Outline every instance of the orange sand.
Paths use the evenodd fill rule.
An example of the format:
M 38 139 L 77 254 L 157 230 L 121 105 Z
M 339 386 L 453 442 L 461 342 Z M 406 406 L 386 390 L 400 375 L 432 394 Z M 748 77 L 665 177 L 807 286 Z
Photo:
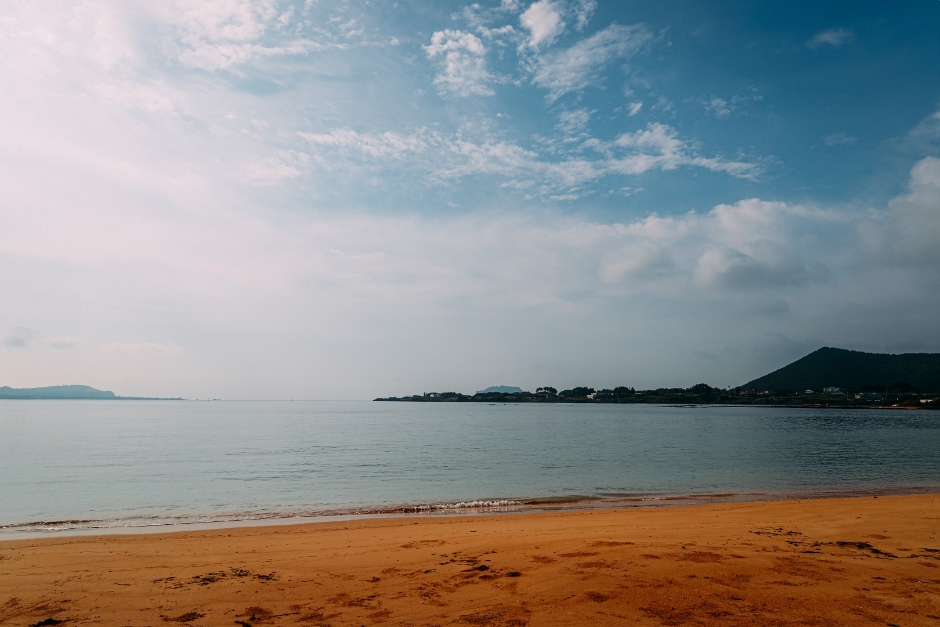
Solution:
M 861 625 L 940 625 L 940 495 L 729 504 L 586 512 L 379 519 L 145 535 L 109 535 L 0 542 L 0 625 L 30 625 L 51 617 L 71 625 L 326 625 Z

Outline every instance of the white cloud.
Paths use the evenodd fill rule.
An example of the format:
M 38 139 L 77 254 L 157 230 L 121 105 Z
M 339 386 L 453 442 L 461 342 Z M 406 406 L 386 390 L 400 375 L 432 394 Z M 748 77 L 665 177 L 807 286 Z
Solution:
M 665 273 L 675 267 L 668 251 L 663 245 L 647 240 L 641 240 L 603 258 L 600 263 L 598 272 L 603 281 L 612 283 L 626 279 L 649 278 Z
M 585 108 L 581 108 L 568 111 L 561 111 L 558 115 L 558 122 L 555 127 L 563 133 L 567 135 L 576 135 L 585 132 L 590 121 L 593 112 Z
M 926 157 L 912 166 L 908 187 L 908 192 L 891 200 L 887 210 L 874 218 L 864 221 L 859 225 L 860 235 L 877 257 L 891 262 L 918 267 L 930 267 L 935 271 L 940 268 L 940 158 Z
M 623 174 L 641 174 L 653 169 L 673 170 L 681 166 L 692 166 L 725 173 L 742 178 L 756 178 L 760 173 L 760 168 L 752 163 L 737 161 L 727 161 L 721 158 L 696 156 L 689 142 L 682 140 L 673 128 L 660 123 L 649 123 L 645 129 L 623 134 L 610 144 L 611 149 L 628 149 L 628 155 L 613 156 L 608 163 L 609 170 Z
M 663 353 L 704 334 L 743 349 L 764 337 L 765 328 L 747 321 L 773 314 L 775 329 L 792 337 L 826 336 L 826 321 L 880 320 L 887 302 L 905 308 L 924 287 L 904 274 L 887 284 L 871 278 L 858 256 L 867 254 L 854 234 L 852 213 L 753 199 L 677 216 L 651 216 L 606 222 L 539 210 L 445 215 L 321 214 L 313 210 L 264 216 L 216 198 L 221 211 L 208 215 L 174 209 L 115 220 L 97 204 L 84 205 L 78 220 L 62 220 L 54 204 L 44 205 L 0 231 L 1 265 L 31 279 L 55 263 L 79 269 L 81 293 L 102 310 L 87 320 L 67 357 L 82 369 L 46 367 L 60 379 L 107 380 L 131 376 L 140 395 L 193 395 L 206 387 L 258 397 L 297 386 L 318 397 L 354 394 L 366 385 L 371 395 L 401 394 L 443 375 L 459 380 L 476 370 L 495 367 L 490 348 L 512 346 L 512 368 L 526 368 L 563 348 L 584 372 L 602 378 L 604 369 L 624 361 L 623 346 L 631 346 L 630 368 L 657 361 Z M 894 221 L 936 229 L 938 160 L 926 160 L 912 172 L 911 189 L 890 206 Z M 448 143 L 448 150 L 475 167 L 533 175 L 532 155 L 510 145 Z M 380 135 L 324 133 L 309 145 L 338 150 L 376 150 L 381 158 L 410 157 L 434 151 L 396 151 L 392 145 L 415 146 L 406 134 L 383 143 Z M 666 134 L 632 135 L 621 150 L 680 150 Z M 160 343 L 110 341 L 115 337 L 133 337 L 145 319 L 159 320 Z M 16 351 L 16 360 L 0 360 L 0 374 L 14 382 L 33 351 Z M 922 240 L 904 242 L 927 256 L 936 231 L 927 230 Z M 126 371 L 169 356 L 174 369 Z M 858 286 L 878 285 L 878 298 L 867 302 Z M 644 338 L 666 334 L 678 342 L 646 344 Z M 6 302 L 25 302 L 21 291 L 5 289 Z M 537 338 L 552 338 L 545 351 L 531 352 Z M 933 334 L 925 323 L 910 327 L 909 334 Z M 184 206 L 200 206 L 202 195 L 185 197 Z M 468 356 L 456 363 L 446 358 L 457 349 Z M 259 362 L 271 376 L 258 380 Z M 400 382 L 388 377 L 390 371 L 403 373 Z M 668 373 L 650 373 L 650 384 Z M 665 361 L 683 364 L 680 353 Z M 545 169 L 547 180 L 562 175 Z M 10 286 L 10 270 L 0 276 Z M 453 339 L 440 348 L 440 336 Z M 181 317 L 185 324 L 165 324 Z
M 574 6 L 574 11 L 576 23 L 576 29 L 579 31 L 583 30 L 586 26 L 597 7 L 597 3 L 596 0 L 577 0 Z
M 441 69 L 434 79 L 434 83 L 442 93 L 464 96 L 478 95 L 483 96 L 491 96 L 495 93 L 488 84 L 494 78 L 487 69 L 485 56 L 486 50 L 481 40 L 471 33 L 449 29 L 433 33 L 430 45 L 424 47 L 428 57 L 432 59 L 441 58 Z
M 622 26 L 614 24 L 579 42 L 566 50 L 547 54 L 538 60 L 532 81 L 536 85 L 548 90 L 547 101 L 553 102 L 565 94 L 598 85 L 602 82 L 601 70 L 612 59 L 627 59 L 639 53 L 653 41 L 653 35 L 645 25 Z
M 277 3 L 273 0 L 177 0 L 157 7 L 157 14 L 172 28 L 174 35 L 167 45 L 167 51 L 176 49 L 175 57 L 184 67 L 197 68 L 212 71 L 224 69 L 243 64 L 255 58 L 289 55 L 301 55 L 324 49 L 324 45 L 304 38 L 292 39 L 278 45 L 268 45 L 262 40 L 271 31 L 284 26 L 285 14 L 278 11 Z
M 649 123 L 646 129 L 620 135 L 613 143 L 619 147 L 625 147 L 636 148 L 642 151 L 657 153 L 665 157 L 667 170 L 678 164 L 678 156 L 683 148 L 683 143 L 678 137 L 674 129 L 661 123 Z
M 840 28 L 824 30 L 818 33 L 807 42 L 808 47 L 814 49 L 826 45 L 834 47 L 839 47 L 845 43 L 851 42 L 856 37 L 852 31 Z
M 299 132 L 299 136 L 316 145 L 347 149 L 361 152 L 373 157 L 390 157 L 399 159 L 410 153 L 422 152 L 432 143 L 441 143 L 438 137 L 422 130 L 412 134 L 402 134 L 390 132 L 378 133 L 360 133 L 351 129 L 335 129 L 327 133 L 322 134 Z
M 637 115 L 641 110 L 643 106 L 643 101 L 637 101 L 630 104 L 628 110 L 628 115 L 633 116 Z
M 527 45 L 531 48 L 537 48 L 544 44 L 550 44 L 564 29 L 565 25 L 555 4 L 552 0 L 539 0 L 529 6 L 529 8 L 520 15 L 520 22 L 530 33 Z
M 180 63 L 185 67 L 196 68 L 212 71 L 229 68 L 233 66 L 240 65 L 257 58 L 291 55 L 303 55 L 313 51 L 324 50 L 324 45 L 308 40 L 296 40 L 284 46 L 265 46 L 257 44 L 238 43 L 230 44 L 194 44 L 191 48 L 180 53 L 179 58 Z
M 511 24 L 496 28 L 491 28 L 481 25 L 477 27 L 477 31 L 487 39 L 495 39 L 499 43 L 504 43 L 503 38 L 513 39 L 517 39 L 520 35 Z
M 727 117 L 731 112 L 731 108 L 726 100 L 715 96 L 712 96 L 710 100 L 708 100 L 703 103 L 706 111 L 713 113 L 716 117 L 721 118 Z
M 804 286 L 810 282 L 823 280 L 827 275 L 824 267 L 809 268 L 793 253 L 774 241 L 761 239 L 750 243 L 751 252 L 747 253 L 725 246 L 714 246 L 707 249 L 698 260 L 695 272 L 696 282 L 704 286 L 713 286 L 745 290 L 763 289 L 792 286 Z
M 379 134 L 361 133 L 348 129 L 337 129 L 320 134 L 302 132 L 297 134 L 322 149 L 343 151 L 353 160 L 357 155 L 376 160 L 392 160 L 422 172 L 433 181 L 451 181 L 469 176 L 484 175 L 511 179 L 503 186 L 526 191 L 526 199 L 539 197 L 567 200 L 585 195 L 584 185 L 609 176 L 637 176 L 653 170 L 671 171 L 683 167 L 696 167 L 741 178 L 755 179 L 761 172 L 760 166 L 752 163 L 698 155 L 692 143 L 679 137 L 674 128 L 658 123 L 649 123 L 645 129 L 623 134 L 611 142 L 589 139 L 582 143 L 600 154 L 599 158 L 588 159 L 579 151 L 568 157 L 564 151 L 553 150 L 554 157 L 513 143 L 485 136 L 475 140 L 429 132 L 422 129 L 409 134 L 387 132 Z M 556 128 L 570 139 L 583 140 L 593 111 L 581 108 L 559 113 Z
M 637 206 L 653 207 L 657 186 L 688 186 L 695 171 L 758 178 L 763 162 L 722 156 L 668 124 L 630 125 L 637 120 L 622 114 L 616 136 L 586 137 L 589 127 L 610 128 L 606 108 L 593 100 L 532 114 L 514 102 L 446 103 L 419 94 L 410 45 L 380 53 L 353 48 L 347 36 L 363 29 L 387 43 L 393 26 L 404 45 L 434 28 L 369 24 L 368 13 L 320 2 L 285 19 L 290 2 L 124 3 L 89 1 L 78 3 L 9 3 L 0 10 L 0 110 L 3 205 L 0 235 L 0 378 L 21 387 L 66 381 L 127 386 L 121 394 L 179 396 L 328 397 L 396 394 L 464 381 L 475 372 L 528 372 L 556 383 L 576 372 L 599 383 L 612 372 L 634 371 L 631 381 L 694 383 L 687 348 L 706 338 L 748 351 L 769 333 L 754 317 L 773 315 L 772 331 L 797 339 L 921 341 L 927 351 L 938 348 L 938 163 L 931 157 L 915 164 L 905 193 L 864 215 L 851 207 L 824 208 L 728 195 L 729 204 L 679 215 L 674 204 L 644 218 Z M 635 52 L 622 39 L 654 41 L 648 31 L 614 26 L 566 50 L 526 49 L 521 56 L 535 87 L 520 84 L 520 104 L 545 92 L 552 98 L 598 84 Z M 431 61 L 455 94 L 493 88 L 496 56 L 523 39 L 519 27 L 500 30 L 504 14 L 469 38 L 441 36 Z M 932 116 L 907 139 L 921 154 L 933 154 L 940 117 Z M 311 41 L 340 53 L 254 67 L 251 62 L 315 49 Z M 665 171 L 638 202 L 613 196 L 638 192 L 643 174 Z M 450 52 L 482 61 L 462 74 L 445 66 Z M 574 1 L 554 4 L 573 33 L 577 24 Z M 644 95 L 651 118 L 672 105 Z M 603 202 L 574 204 L 577 199 L 610 191 Z M 624 104 L 612 80 L 613 107 Z M 526 197 L 572 205 L 525 203 Z M 328 24 L 321 7 L 341 18 Z
M 294 14 L 294 7 L 292 6 L 285 11 L 277 18 L 277 26 L 279 29 L 288 26 L 293 18 Z
M 831 134 L 823 138 L 825 145 L 829 146 L 848 145 L 853 144 L 858 140 L 856 138 L 840 132 L 838 133 Z
M 300 151 L 282 150 L 260 161 L 249 166 L 248 171 L 250 178 L 263 185 L 275 184 L 284 179 L 294 178 L 301 175 L 301 169 L 309 162 L 309 155 Z

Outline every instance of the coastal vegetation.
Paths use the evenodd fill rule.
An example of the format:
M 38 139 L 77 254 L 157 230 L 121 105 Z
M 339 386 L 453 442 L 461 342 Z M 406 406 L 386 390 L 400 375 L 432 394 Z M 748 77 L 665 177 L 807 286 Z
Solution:
M 662 388 L 638 390 L 631 386 L 597 389 L 585 385 L 559 391 L 553 386 L 539 387 L 533 392 L 502 386 L 495 386 L 471 395 L 454 392 L 433 392 L 401 397 L 375 398 L 376 401 L 434 402 L 549 403 L 751 404 L 772 405 L 846 406 L 860 407 L 889 406 L 940 409 L 940 400 L 935 400 L 940 390 L 940 354 L 877 354 L 824 347 L 778 370 L 738 387 L 720 388 L 701 383 L 685 388 Z M 498 389 L 515 389 L 519 392 L 503 392 Z

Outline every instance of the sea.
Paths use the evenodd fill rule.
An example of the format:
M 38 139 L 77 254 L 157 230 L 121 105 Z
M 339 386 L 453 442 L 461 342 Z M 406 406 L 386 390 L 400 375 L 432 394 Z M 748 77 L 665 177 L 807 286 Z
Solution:
M 183 401 L 1 400 L 0 405 L 0 540 L 56 534 L 175 530 L 214 526 L 291 522 L 341 516 L 437 515 L 609 507 L 646 507 L 703 502 L 940 492 L 940 412 L 738 406 L 664 406 L 625 404 L 508 404 L 341 401 Z

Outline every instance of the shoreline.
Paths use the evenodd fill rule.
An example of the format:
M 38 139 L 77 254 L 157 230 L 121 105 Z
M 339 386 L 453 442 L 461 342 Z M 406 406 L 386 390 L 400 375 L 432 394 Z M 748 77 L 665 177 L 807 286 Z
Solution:
M 682 625 L 793 624 L 890 625 L 940 624 L 940 493 L 921 495 L 790 500 L 479 516 L 406 516 L 134 535 L 56 536 L 0 543 L 0 624 L 9 625 L 105 623 L 138 626 L 169 623 L 193 625 L 490 625 L 497 627 L 597 624 Z
M 878 409 L 918 411 L 940 411 L 940 405 L 932 403 L 913 405 L 853 405 L 828 402 L 794 403 L 731 403 L 724 401 L 716 401 L 712 403 L 676 400 L 672 401 L 661 400 L 653 401 L 615 401 L 584 399 L 541 400 L 497 399 L 472 400 L 422 399 L 398 398 L 373 398 L 374 403 L 429 403 L 487 405 L 604 405 L 670 407 L 696 409 L 705 409 L 711 407 L 762 407 L 782 409 Z
M 940 485 L 923 487 L 905 487 L 856 490 L 822 490 L 814 492 L 712 493 L 706 494 L 660 495 L 585 496 L 490 499 L 383 507 L 285 512 L 257 512 L 240 514 L 192 515 L 188 521 L 181 516 L 164 518 L 140 516 L 135 518 L 107 520 L 81 519 L 17 523 L 0 526 L 0 544 L 31 539 L 158 534 L 296 525 L 377 519 L 412 518 L 421 519 L 566 513 L 691 507 L 689 506 L 747 503 L 761 503 L 897 496 L 921 496 L 940 495 Z

